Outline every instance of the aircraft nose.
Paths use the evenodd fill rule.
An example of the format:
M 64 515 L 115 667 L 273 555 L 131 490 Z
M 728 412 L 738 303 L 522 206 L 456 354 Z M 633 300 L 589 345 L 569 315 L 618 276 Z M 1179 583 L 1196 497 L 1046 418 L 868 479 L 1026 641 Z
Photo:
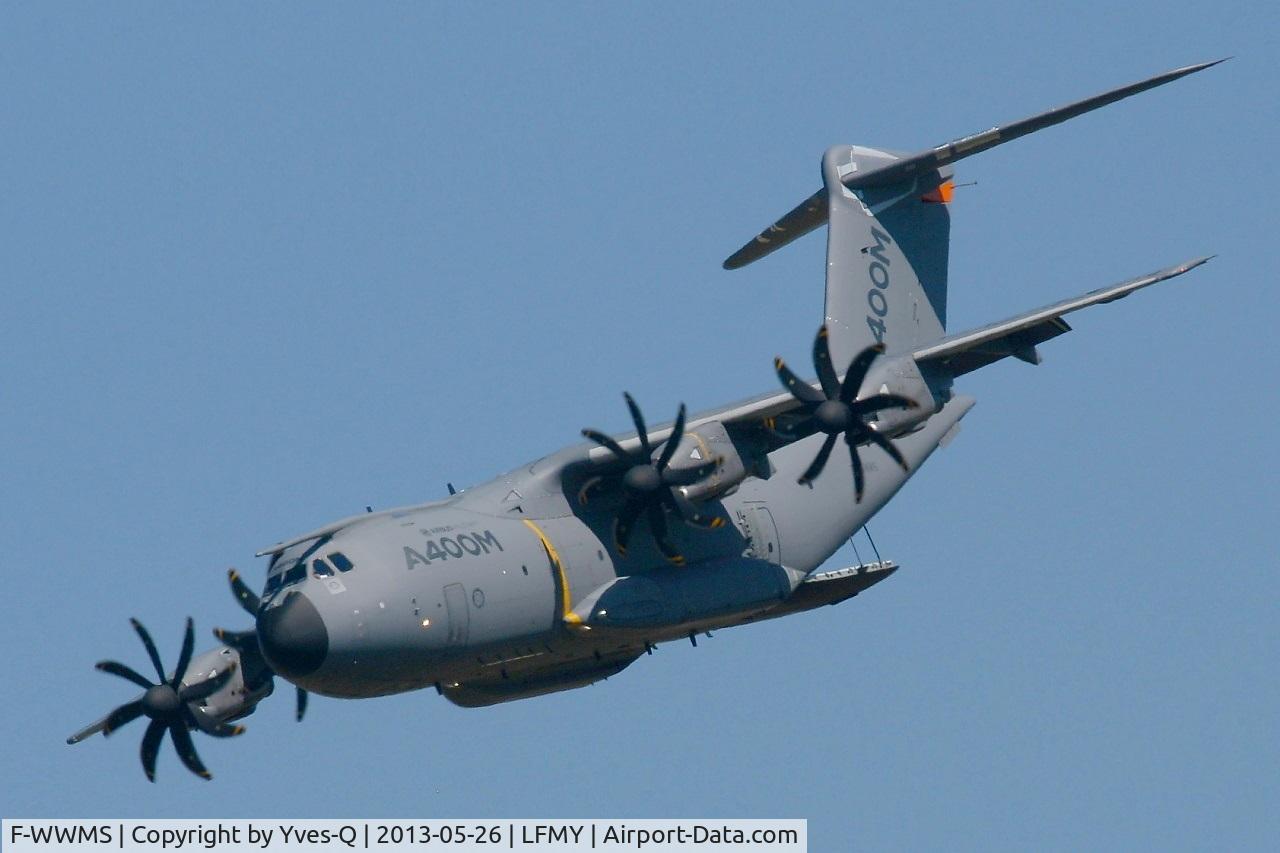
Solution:
M 329 649 L 329 636 L 322 618 L 313 603 L 303 593 L 291 591 L 282 603 L 261 612 L 257 620 L 257 634 L 263 653 L 271 667 L 278 673 L 286 677 L 299 677 L 307 675 L 318 669 L 324 661 Z

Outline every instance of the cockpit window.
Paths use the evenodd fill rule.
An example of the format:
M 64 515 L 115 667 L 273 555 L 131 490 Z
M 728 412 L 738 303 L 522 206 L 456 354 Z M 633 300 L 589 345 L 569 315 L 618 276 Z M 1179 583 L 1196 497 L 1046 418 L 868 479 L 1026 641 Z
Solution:
M 342 552 L 335 552 L 329 555 L 329 559 L 338 570 L 342 572 L 348 572 L 354 568 L 353 564 Z
M 268 576 L 264 592 L 265 597 L 270 597 L 284 587 L 305 580 L 312 556 L 329 542 L 332 537 L 328 535 L 296 543 L 274 554 L 268 566 Z M 332 565 L 326 563 L 319 567 L 311 567 L 318 576 L 333 576 Z
M 331 577 L 334 573 L 332 569 L 322 557 L 321 559 L 317 559 L 312 562 L 312 570 L 314 575 L 318 577 Z
M 305 563 L 300 561 L 283 574 L 283 584 L 288 585 L 302 580 L 305 576 Z

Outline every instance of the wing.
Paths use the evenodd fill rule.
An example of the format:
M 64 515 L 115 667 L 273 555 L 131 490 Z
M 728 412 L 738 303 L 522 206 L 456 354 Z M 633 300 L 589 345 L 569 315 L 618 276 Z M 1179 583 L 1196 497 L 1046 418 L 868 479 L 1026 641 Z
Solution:
M 1207 262 L 1212 256 L 1193 260 L 1114 285 L 1100 289 L 976 329 L 945 337 L 914 352 L 913 357 L 922 367 L 929 364 L 939 367 L 952 377 L 964 374 L 1009 356 L 1034 364 L 1041 362 L 1035 346 L 1072 329 L 1061 317 L 1067 314 L 1095 304 L 1105 304 L 1125 297 L 1138 290 L 1183 274 Z
M 1212 256 L 1200 258 L 1059 302 L 963 333 L 948 336 L 915 351 L 912 356 L 921 367 L 932 366 L 951 376 L 958 376 L 1009 356 L 1036 363 L 1040 362 L 1036 345 L 1069 331 L 1071 327 L 1061 317 L 1092 305 L 1113 302 L 1143 288 L 1181 275 L 1207 262 Z M 788 429 L 788 416 L 800 407 L 790 392 L 780 390 L 775 393 L 762 394 L 697 414 L 688 419 L 686 429 L 692 430 L 703 424 L 719 420 L 735 439 L 747 441 L 766 451 L 785 445 L 811 433 Z M 657 446 L 670 436 L 673 424 L 659 424 L 649 429 L 647 435 L 650 446 Z M 589 452 L 591 462 L 606 462 L 613 458 L 607 450 L 597 447 Z M 629 451 L 640 446 L 635 433 L 617 438 L 619 443 Z M 816 380 L 808 384 L 816 389 L 820 387 Z
M 693 431 L 702 425 L 717 421 L 724 425 L 735 439 L 744 438 L 752 439 L 770 449 L 784 445 L 804 436 L 804 433 L 784 433 L 778 429 L 780 419 L 799 408 L 799 404 L 789 392 L 781 390 L 775 393 L 762 394 L 690 416 L 686 422 L 685 431 Z M 671 436 L 674 424 L 669 422 L 655 425 L 648 430 L 647 435 L 650 446 L 656 447 Z M 592 463 L 607 463 L 613 460 L 613 455 L 604 447 L 593 446 L 587 456 Z M 628 453 L 640 448 L 639 437 L 634 432 L 614 437 Z M 808 384 L 815 388 L 819 387 L 816 380 Z
M 724 426 L 735 443 L 742 449 L 742 443 L 754 450 L 767 452 L 812 434 L 814 430 L 797 428 L 797 422 L 803 418 L 800 413 L 801 405 L 789 390 L 780 389 L 775 392 L 768 392 L 688 416 L 685 425 L 685 433 L 694 431 L 704 425 L 716 422 Z M 650 447 L 657 447 L 672 435 L 674 423 L 668 422 L 651 426 L 646 433 Z M 610 463 L 614 457 L 606 448 L 595 446 L 588 452 L 588 459 L 592 464 Z M 633 452 L 642 445 L 635 432 L 614 437 L 625 451 Z M 821 384 L 815 379 L 802 381 L 821 395 Z M 843 372 L 837 376 L 837 382 L 842 382 L 844 377 Z

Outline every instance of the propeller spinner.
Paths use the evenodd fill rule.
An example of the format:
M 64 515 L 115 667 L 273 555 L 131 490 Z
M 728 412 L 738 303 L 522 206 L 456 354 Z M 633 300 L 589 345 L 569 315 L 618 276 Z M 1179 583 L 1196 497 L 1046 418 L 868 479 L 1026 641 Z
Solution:
M 858 400 L 857 395 L 875 358 L 885 351 L 882 343 L 864 349 L 853 359 L 841 383 L 832 364 L 828 340 L 828 329 L 824 324 L 819 330 L 813 345 L 813 359 L 822 391 L 818 391 L 798 378 L 779 357 L 775 359 L 775 369 L 783 385 L 800 403 L 807 417 L 797 425 L 797 429 L 809 428 L 828 435 L 813 461 L 797 481 L 802 484 L 810 483 L 822 472 L 839 436 L 843 436 L 850 450 L 857 502 L 864 495 L 865 477 L 858 450 L 859 444 L 874 443 L 890 455 L 905 471 L 909 469 L 906 460 L 890 440 L 873 429 L 864 420 L 865 416 L 887 409 L 913 409 L 919 407 L 915 401 L 897 394 L 883 393 Z
M 670 434 L 656 460 L 642 413 L 630 393 L 623 393 L 639 439 L 639 449 L 627 451 L 612 437 L 593 429 L 582 429 L 583 436 L 612 452 L 616 471 L 589 479 L 579 491 L 579 502 L 586 506 L 591 492 L 607 480 L 619 482 L 625 497 L 613 524 L 614 547 L 623 557 L 634 526 L 642 514 L 647 518 L 651 535 L 664 557 L 674 565 L 684 565 L 685 559 L 670 540 L 666 515 L 668 511 L 678 519 L 696 528 L 710 529 L 722 526 L 724 522 L 721 517 L 705 515 L 676 489 L 694 483 L 715 471 L 722 460 L 715 457 L 691 468 L 674 469 L 669 466 L 684 434 L 686 407 L 681 404 Z

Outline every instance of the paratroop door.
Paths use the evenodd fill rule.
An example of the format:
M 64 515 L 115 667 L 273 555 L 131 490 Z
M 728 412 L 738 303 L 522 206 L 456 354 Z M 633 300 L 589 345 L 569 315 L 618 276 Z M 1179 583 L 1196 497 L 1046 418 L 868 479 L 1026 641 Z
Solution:
M 455 583 L 443 587 L 448 619 L 448 630 L 445 644 L 450 647 L 466 645 L 469 631 L 469 608 L 466 592 L 462 585 Z

